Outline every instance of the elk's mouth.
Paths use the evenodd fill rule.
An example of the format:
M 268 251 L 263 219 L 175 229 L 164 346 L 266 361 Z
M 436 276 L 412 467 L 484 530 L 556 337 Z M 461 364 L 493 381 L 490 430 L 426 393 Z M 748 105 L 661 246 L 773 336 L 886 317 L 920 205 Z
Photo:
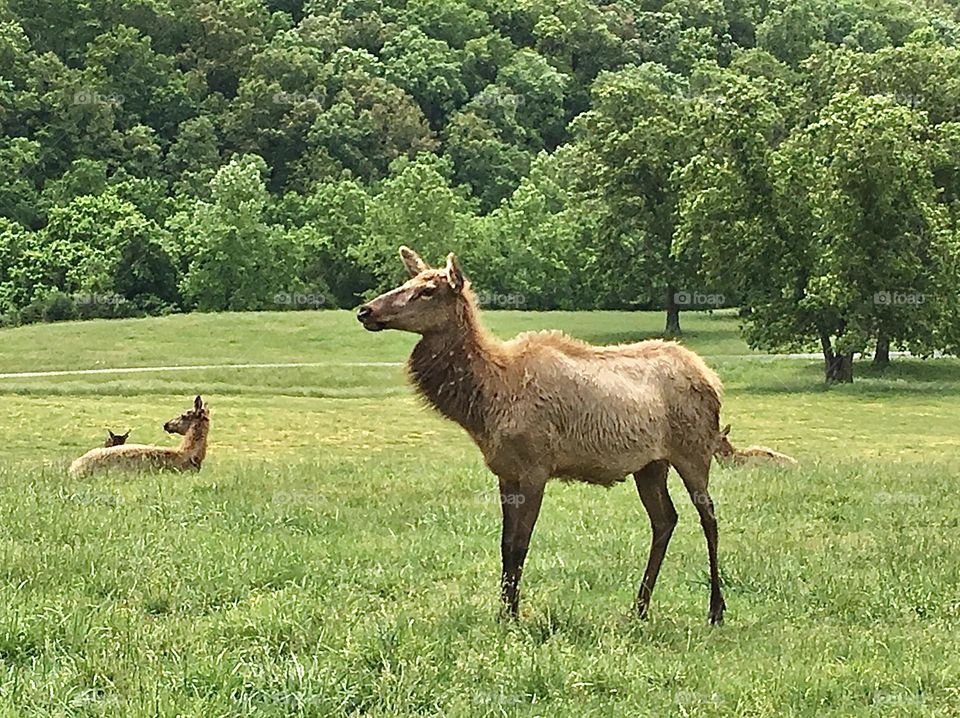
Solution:
M 365 306 L 360 308 L 357 314 L 358 319 L 366 330 L 373 332 L 381 331 L 385 328 L 385 324 L 373 318 L 373 312 L 369 307 Z

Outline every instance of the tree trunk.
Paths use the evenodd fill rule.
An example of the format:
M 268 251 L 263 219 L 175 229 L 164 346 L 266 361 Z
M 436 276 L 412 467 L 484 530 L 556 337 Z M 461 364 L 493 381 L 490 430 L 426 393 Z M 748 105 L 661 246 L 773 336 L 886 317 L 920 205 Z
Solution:
M 883 333 L 879 333 L 877 340 L 876 349 L 873 360 L 874 367 L 885 368 L 890 364 L 890 341 L 888 336 Z
M 829 383 L 851 383 L 853 380 L 853 353 L 846 353 L 848 354 L 833 355 L 828 363 L 826 371 L 826 381 Z
M 851 383 L 853 380 L 853 353 L 841 354 L 834 354 L 829 336 L 821 333 L 820 337 L 822 350 L 824 357 L 825 379 L 827 383 Z
M 671 286 L 667 288 L 666 307 L 666 317 L 665 334 L 678 337 L 681 333 L 680 322 L 680 306 L 677 302 L 676 289 Z

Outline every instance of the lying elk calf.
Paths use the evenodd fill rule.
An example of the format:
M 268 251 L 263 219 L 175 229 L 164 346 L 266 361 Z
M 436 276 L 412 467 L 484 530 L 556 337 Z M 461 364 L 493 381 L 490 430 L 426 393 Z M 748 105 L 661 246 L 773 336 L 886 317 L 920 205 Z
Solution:
M 205 459 L 210 420 L 208 406 L 197 395 L 192 409 L 164 424 L 164 430 L 168 433 L 183 435 L 180 447 L 170 447 L 130 444 L 92 449 L 72 463 L 69 469 L 70 475 L 75 478 L 112 470 L 155 470 L 164 469 L 177 471 L 198 470 Z
M 104 443 L 104 447 L 107 448 L 115 446 L 121 446 L 125 444 L 130 434 L 130 430 L 123 434 L 116 434 L 108 429 L 108 436 Z
M 507 616 L 518 616 L 521 573 L 547 481 L 553 477 L 609 486 L 632 474 L 652 526 L 652 546 L 635 605 L 639 614 L 645 617 L 657 576 L 678 517 L 667 490 L 668 467 L 676 468 L 700 516 L 707 543 L 711 584 L 709 621 L 721 623 L 725 606 L 721 591 L 717 556 L 718 528 L 708 483 L 711 460 L 718 445 L 722 383 L 697 355 L 677 344 L 656 340 L 617 346 L 592 346 L 556 332 L 525 333 L 505 343 L 490 335 L 481 324 L 476 299 L 452 253 L 443 269 L 429 268 L 416 253 L 403 246 L 399 251 L 411 279 L 359 308 L 358 319 L 367 330 L 399 329 L 422 335 L 408 362 L 409 376 L 419 392 L 442 414 L 460 424 L 479 446 L 488 467 L 498 476 L 503 514 L 501 594 Z

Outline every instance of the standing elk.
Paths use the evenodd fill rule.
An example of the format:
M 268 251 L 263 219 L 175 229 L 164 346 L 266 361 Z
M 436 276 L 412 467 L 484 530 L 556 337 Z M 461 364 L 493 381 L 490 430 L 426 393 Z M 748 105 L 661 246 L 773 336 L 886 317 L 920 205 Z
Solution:
M 593 346 L 557 332 L 524 333 L 505 343 L 488 333 L 482 325 L 475 296 L 451 252 L 443 269 L 429 267 L 414 251 L 401 246 L 400 254 L 410 280 L 360 307 L 357 317 L 367 330 L 397 329 L 422 335 L 408 361 L 409 375 L 418 392 L 442 415 L 460 424 L 477 444 L 489 469 L 498 476 L 503 519 L 501 597 L 507 617 L 518 617 L 521 573 L 548 479 L 559 478 L 609 486 L 632 474 L 652 527 L 652 545 L 636 601 L 637 614 L 645 618 L 657 576 L 678 517 L 666 487 L 669 466 L 676 468 L 699 514 L 708 550 L 711 589 L 708 619 L 712 624 L 722 623 L 724 608 L 717 557 L 718 531 L 713 502 L 708 492 L 709 469 L 720 439 L 719 425 L 722 385 L 716 374 L 693 352 L 673 342 L 654 340 L 615 346 Z

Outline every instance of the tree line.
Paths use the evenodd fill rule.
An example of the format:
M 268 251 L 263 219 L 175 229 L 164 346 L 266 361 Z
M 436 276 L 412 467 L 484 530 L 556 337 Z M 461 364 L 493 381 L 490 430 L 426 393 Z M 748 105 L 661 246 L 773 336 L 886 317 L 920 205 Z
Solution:
M 665 310 L 665 331 L 680 333 L 682 310 L 739 306 L 746 338 L 755 348 L 822 350 L 828 379 L 849 381 L 855 352 L 956 352 L 960 342 L 960 15 L 957 2 L 695 0 L 600 2 L 581 0 L 102 0 L 0 0 L 0 324 L 75 318 L 198 311 L 349 307 L 397 279 L 396 246 L 406 244 L 435 259 L 456 248 L 487 305 L 531 309 L 655 308 Z

